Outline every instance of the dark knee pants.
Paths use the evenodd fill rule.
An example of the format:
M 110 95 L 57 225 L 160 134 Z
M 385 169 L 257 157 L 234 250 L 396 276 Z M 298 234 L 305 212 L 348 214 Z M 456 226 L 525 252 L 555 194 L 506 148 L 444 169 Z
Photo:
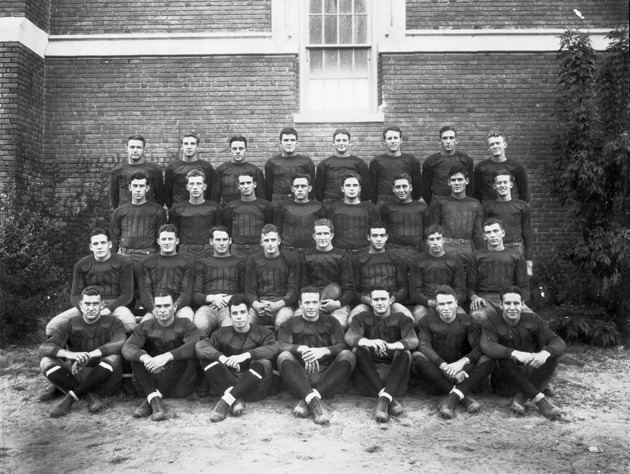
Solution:
M 207 360 L 200 360 L 204 373 L 214 394 L 222 395 L 228 388 L 233 387 L 230 393 L 236 398 L 242 398 L 246 401 L 256 401 L 265 398 L 270 391 L 273 379 L 272 374 L 272 365 L 270 360 L 264 359 L 250 361 L 249 369 L 238 371 L 232 369 L 219 362 L 211 362 Z
M 361 347 L 356 348 L 357 365 L 356 376 L 355 378 L 357 387 L 362 394 L 368 396 L 376 396 L 384 388 L 387 393 L 394 397 L 403 395 L 406 391 L 408 384 L 411 361 L 411 354 L 409 350 L 397 350 L 392 354 L 391 358 L 384 359 L 378 358 L 374 350 Z
M 466 396 L 477 388 L 488 376 L 492 370 L 495 361 L 483 355 L 475 365 L 469 364 L 465 369 L 469 377 L 459 384 L 453 381 L 421 352 L 414 352 L 411 371 L 423 382 L 428 392 L 435 394 L 445 394 L 450 392 L 454 387 L 458 389 Z
M 197 383 L 196 360 L 178 360 L 169 362 L 160 373 L 152 373 L 147 370 L 142 362 L 133 362 L 132 367 L 133 375 L 138 384 L 141 388 L 145 396 L 158 390 L 164 397 L 173 398 L 180 398 L 188 396 L 194 389 Z
M 520 364 L 510 359 L 496 360 L 495 367 L 491 379 L 492 387 L 497 394 L 507 396 L 511 396 L 517 393 L 521 393 L 530 399 L 534 397 L 544 389 L 557 368 L 558 362 L 558 357 L 549 357 L 544 365 L 537 368 Z

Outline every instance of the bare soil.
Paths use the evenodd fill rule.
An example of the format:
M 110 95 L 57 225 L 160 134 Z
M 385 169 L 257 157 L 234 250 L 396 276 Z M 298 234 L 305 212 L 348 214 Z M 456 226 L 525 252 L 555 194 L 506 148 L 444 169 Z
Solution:
M 296 401 L 284 392 L 257 403 L 248 404 L 244 416 L 215 424 L 208 422 L 208 414 L 217 399 L 193 396 L 183 400 L 165 400 L 170 414 L 166 421 L 159 423 L 131 418 L 131 413 L 141 400 L 113 397 L 106 400 L 106 408 L 99 414 L 89 414 L 85 402 L 77 403 L 69 415 L 61 419 L 51 419 L 47 414 L 57 401 L 37 402 L 37 395 L 46 384 L 39 372 L 35 347 L 0 351 L 0 472 L 122 472 L 183 473 L 194 472 L 233 473 L 357 472 L 416 473 L 478 472 L 491 473 L 630 473 L 630 352 L 622 349 L 596 349 L 586 346 L 570 346 L 553 381 L 554 402 L 565 410 L 561 421 L 549 422 L 530 407 L 526 417 L 518 418 L 508 413 L 509 400 L 486 393 L 477 396 L 483 407 L 482 414 L 470 415 L 459 411 L 455 419 L 446 421 L 437 416 L 438 397 L 426 396 L 420 387 L 414 387 L 401 400 L 406 410 L 404 415 L 385 424 L 376 423 L 372 418 L 375 400 L 355 395 L 352 390 L 328 402 L 334 416 L 329 426 L 317 426 L 311 420 L 294 418 L 289 414 Z

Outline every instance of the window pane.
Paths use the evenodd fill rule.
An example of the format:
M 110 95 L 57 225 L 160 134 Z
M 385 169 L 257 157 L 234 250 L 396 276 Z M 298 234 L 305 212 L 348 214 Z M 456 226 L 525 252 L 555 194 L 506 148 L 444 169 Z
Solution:
M 351 13 L 352 11 L 352 0 L 340 0 L 340 12 L 343 13 Z
M 310 80 L 309 83 L 309 88 L 308 107 L 313 110 L 319 110 L 323 109 L 324 101 L 324 94 L 323 89 L 324 81 L 320 80 Z
M 354 80 L 352 88 L 354 96 L 353 99 L 354 108 L 360 109 L 362 108 L 364 109 L 368 107 L 369 101 L 369 94 L 368 79 L 363 79 L 361 80 Z
M 311 15 L 309 19 L 309 39 L 311 44 L 322 44 L 322 16 L 316 15 Z
M 338 50 L 333 50 L 327 49 L 329 50 L 324 50 L 324 72 L 328 77 L 337 75 L 339 70 L 338 61 Z
M 325 13 L 331 13 L 336 14 L 337 12 L 337 0 L 325 0 Z
M 327 110 L 332 110 L 341 108 L 339 93 L 339 80 L 328 80 L 324 83 L 322 103 Z
M 359 75 L 363 76 L 363 77 L 367 76 L 368 66 L 368 55 L 369 51 L 366 49 L 358 49 L 354 51 L 355 55 L 354 58 L 354 71 Z
M 367 13 L 367 0 L 354 0 L 354 5 L 355 13 Z
M 322 0 L 310 0 L 310 13 L 321 13 L 322 11 Z
M 338 20 L 337 16 L 330 15 L 326 15 L 324 18 L 324 28 L 325 32 L 324 41 L 325 44 L 337 44 L 337 20 Z
M 323 50 L 309 50 L 310 68 L 310 74 L 320 76 L 323 72 Z
M 340 35 L 339 44 L 351 44 L 353 40 L 352 23 L 352 15 L 339 15 L 340 31 Z
M 340 72 L 344 77 L 353 76 L 353 50 L 348 49 L 346 50 L 340 50 Z
M 367 16 L 363 15 L 355 16 L 355 36 L 354 43 L 367 43 Z

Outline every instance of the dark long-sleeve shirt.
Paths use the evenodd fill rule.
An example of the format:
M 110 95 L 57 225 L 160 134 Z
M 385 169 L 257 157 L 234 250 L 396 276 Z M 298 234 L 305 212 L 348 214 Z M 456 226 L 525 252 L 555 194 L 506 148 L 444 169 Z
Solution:
M 174 294 L 176 299 L 175 302 L 180 309 L 191 304 L 193 276 L 192 265 L 186 258 L 178 254 L 170 256 L 164 256 L 160 254 L 153 254 L 145 258 L 141 263 L 140 296 L 144 308 L 148 311 L 152 311 L 154 307 L 154 296 L 157 291 L 161 289 L 170 289 Z
M 467 187 L 473 190 L 474 180 L 473 176 L 474 168 L 474 164 L 472 159 L 466 154 L 456 150 L 453 155 L 447 155 L 440 153 L 436 153 L 431 155 L 425 159 L 422 169 L 423 185 L 423 195 L 424 199 L 427 203 L 431 202 L 433 196 L 449 196 L 451 192 L 448 182 L 450 168 L 457 166 L 463 166 L 468 172 L 468 176 L 471 181 Z
M 178 159 L 169 163 L 165 172 L 165 203 L 169 208 L 175 203 L 188 201 L 189 197 L 189 193 L 187 189 L 187 175 L 189 171 L 196 170 L 200 171 L 205 175 L 207 186 L 204 195 L 205 199 L 211 199 L 212 193 L 212 186 L 214 182 L 214 170 L 211 164 L 207 161 L 199 159 L 189 162 Z
M 278 229 L 282 238 L 282 245 L 299 248 L 313 248 L 315 244 L 312 236 L 313 232 L 313 225 L 316 220 L 325 216 L 325 211 L 322 204 L 317 201 L 309 201 L 305 203 L 300 203 L 293 201 L 281 202 L 276 206 L 274 214 L 274 222 Z
M 408 291 L 407 268 L 404 262 L 400 261 L 395 255 L 387 251 L 380 253 L 370 253 L 367 250 L 353 257 L 353 266 L 355 274 L 355 286 L 357 299 L 367 295 L 374 287 L 381 287 L 390 291 L 396 302 L 402 303 L 406 301 L 408 296 Z
M 271 201 L 274 194 L 280 194 L 289 195 L 292 193 L 291 189 L 292 179 L 298 174 L 305 174 L 310 176 L 311 183 L 315 183 L 315 166 L 312 160 L 308 156 L 297 154 L 290 157 L 284 157 L 281 155 L 276 155 L 272 157 L 266 162 L 264 171 L 265 173 L 265 199 Z
M 319 360 L 320 364 L 329 365 L 340 352 L 347 348 L 344 338 L 344 334 L 339 321 L 335 318 L 327 314 L 320 314 L 319 318 L 315 321 L 308 321 L 301 317 L 297 317 L 291 318 L 283 323 L 278 330 L 278 344 L 279 352 L 288 351 L 299 357 L 298 347 L 303 345 L 313 348 L 318 348 L 325 347 L 329 349 L 331 354 Z
M 375 156 L 369 164 L 369 173 L 374 196 L 374 202 L 376 202 L 380 196 L 393 196 L 392 188 L 393 184 L 393 179 L 397 174 L 406 173 L 411 177 L 412 193 L 413 200 L 422 198 L 422 180 L 420 162 L 414 155 L 407 153 L 402 153 L 400 157 L 395 157 L 385 154 Z
M 414 327 L 414 323 L 411 318 L 401 313 L 392 313 L 385 317 L 376 316 L 372 311 L 365 311 L 354 316 L 346 333 L 345 338 L 346 343 L 352 347 L 357 347 L 358 343 L 361 338 L 374 339 L 381 339 L 388 343 L 401 342 L 405 350 L 413 350 L 418 346 L 419 342 Z
M 428 306 L 428 299 L 435 299 L 437 287 L 444 285 L 450 286 L 455 290 L 458 301 L 460 305 L 464 303 L 467 295 L 466 288 L 466 274 L 463 263 L 455 254 L 449 253 L 439 257 L 433 256 L 426 252 L 413 259 L 409 264 L 409 303 Z
M 120 353 L 126 337 L 124 326 L 119 319 L 111 315 L 102 315 L 93 325 L 85 322 L 82 315 L 77 315 L 55 326 L 52 333 L 40 347 L 39 351 L 40 357 L 56 357 L 58 352 L 65 347 L 72 352 L 88 352 L 99 349 L 104 356 Z
M 193 305 L 197 307 L 206 304 L 206 296 L 216 294 L 226 294 L 231 295 L 244 292 L 246 267 L 245 261 L 235 256 L 219 257 L 215 257 L 211 255 L 207 255 L 202 257 L 197 263 L 194 279 L 193 292 Z
M 516 161 L 511 159 L 501 162 L 496 162 L 491 159 L 487 159 L 478 163 L 475 168 L 474 175 L 474 189 L 473 196 L 481 201 L 493 200 L 496 199 L 496 193 L 493 187 L 494 181 L 493 176 L 496 171 L 503 169 L 510 171 L 514 178 L 514 185 L 512 191 L 512 198 L 530 202 L 530 195 L 527 175 L 526 170 L 523 165 Z
M 549 328 L 547 323 L 534 313 L 521 313 L 521 317 L 516 324 L 512 324 L 504 319 L 500 312 L 495 315 L 490 315 L 483 325 L 481 340 L 481 348 L 483 353 L 494 359 L 508 359 L 513 350 L 528 352 L 538 352 L 542 350 L 548 351 L 554 358 L 564 354 L 566 347 L 565 342 Z
M 367 248 L 369 245 L 367 238 L 369 231 L 370 225 L 378 221 L 378 213 L 374 204 L 370 201 L 362 201 L 357 204 L 347 204 L 342 201 L 335 201 L 326 210 L 328 217 L 333 223 L 335 228 L 334 239 L 334 246 L 343 249 L 356 249 Z
M 531 225 L 531 211 L 528 203 L 518 199 L 513 199 L 509 201 L 500 201 L 496 200 L 484 202 L 485 218 L 496 217 L 502 219 L 505 236 L 503 240 L 505 244 L 516 243 L 521 242 L 524 246 L 526 260 L 533 260 L 533 235 Z
M 393 244 L 409 246 L 418 248 L 422 242 L 424 231 L 424 225 L 427 218 L 427 206 L 424 202 L 412 201 L 405 203 L 396 201 L 385 201 L 378 208 L 381 218 L 387 229 L 388 235 L 388 243 Z
M 293 305 L 297 302 L 299 276 L 300 272 L 297 258 L 290 254 L 284 253 L 272 258 L 268 258 L 262 253 L 250 256 L 247 261 L 245 291 L 245 294 L 250 302 L 272 297 L 281 298 L 287 306 Z
M 515 251 L 507 250 L 497 251 L 482 250 L 475 252 L 473 259 L 468 267 L 467 278 L 468 298 L 475 294 L 479 296 L 484 293 L 499 293 L 503 290 L 511 286 L 515 285 L 520 288 L 523 300 L 526 301 L 529 297 L 529 285 L 525 259 Z
M 480 340 L 481 329 L 468 314 L 457 314 L 455 320 L 449 323 L 444 322 L 436 312 L 429 312 L 419 323 L 419 350 L 437 367 L 443 362 L 452 363 L 466 356 L 474 365 L 481 356 Z
M 135 205 L 131 203 L 124 204 L 113 211 L 110 226 L 110 231 L 112 243 L 112 252 L 116 253 L 119 248 L 142 249 L 156 249 L 157 245 L 158 231 L 160 226 L 166 223 L 166 213 L 161 206 L 152 202 L 148 201 L 140 205 Z
M 164 204 L 164 189 L 162 169 L 154 163 L 146 162 L 135 165 L 131 165 L 127 162 L 118 165 L 113 168 L 110 175 L 110 197 L 113 210 L 124 204 L 131 202 L 131 193 L 129 189 L 130 180 L 130 176 L 137 172 L 142 172 L 147 175 L 149 188 L 147 191 L 147 200 L 154 202 L 160 205 Z
M 314 191 L 317 200 L 324 201 L 324 199 L 335 200 L 342 199 L 343 195 L 341 191 L 342 182 L 345 175 L 349 172 L 355 172 L 360 176 L 361 182 L 361 199 L 367 201 L 373 199 L 373 193 L 369 173 L 368 165 L 359 157 L 352 155 L 343 157 L 339 157 L 332 155 L 322 161 L 318 164 L 317 169 Z
M 176 318 L 171 325 L 165 327 L 160 325 L 156 319 L 152 318 L 142 322 L 136 327 L 133 333 L 125 343 L 122 349 L 122 353 L 125 359 L 134 362 L 140 361 L 140 357 L 145 354 L 154 357 L 169 352 L 173 355 L 174 360 L 186 360 L 195 358 L 195 345 L 199 340 L 199 334 L 194 324 L 186 318 Z
M 440 224 L 444 229 L 446 238 L 473 240 L 472 241 L 476 249 L 481 249 L 485 248 L 485 243 L 483 237 L 483 207 L 479 201 L 471 197 L 455 198 L 451 196 L 447 196 L 433 201 L 429 207 L 430 219 L 430 224 Z
M 84 257 L 75 264 L 74 268 L 71 294 L 70 298 L 73 305 L 77 308 L 81 297 L 81 292 L 88 286 L 97 286 L 103 299 L 112 300 L 106 307 L 111 311 L 120 306 L 125 306 L 133 300 L 133 268 L 131 262 L 126 258 L 118 254 L 113 254 L 106 261 L 98 261 L 91 255 Z
M 219 223 L 219 219 L 221 208 L 216 202 L 207 200 L 200 204 L 192 204 L 188 201 L 176 202 L 169 211 L 169 220 L 177 229 L 177 234 L 179 238 L 180 244 L 189 245 L 203 245 L 208 244 L 210 236 L 210 229 Z
M 350 304 L 354 297 L 354 277 L 351 259 L 344 250 L 334 248 L 330 251 L 308 250 L 302 255 L 301 264 L 301 274 L 300 283 L 301 287 L 308 286 L 314 286 L 320 290 L 330 283 L 335 282 L 341 286 L 342 294 L 339 300 L 342 306 Z
M 249 352 L 252 360 L 263 359 L 271 360 L 276 356 L 278 347 L 274 334 L 271 330 L 263 326 L 257 326 L 253 325 L 248 332 L 238 332 L 232 327 L 223 327 L 212 333 L 211 337 L 201 340 L 196 346 L 196 352 L 199 359 L 211 361 L 217 361 L 222 354 L 228 357 Z M 242 372 L 244 367 L 240 367 Z M 244 365 L 248 367 L 249 363 Z
M 224 162 L 215 171 L 215 179 L 212 188 L 212 195 L 211 199 L 219 203 L 225 204 L 232 201 L 240 200 L 240 192 L 238 188 L 238 177 L 243 174 L 253 174 L 256 184 L 255 195 L 259 198 L 264 198 L 265 194 L 265 182 L 263 172 L 254 164 L 247 162 L 236 163 L 230 162 Z
M 243 201 L 239 198 L 226 204 L 221 213 L 221 221 L 228 229 L 234 243 L 241 244 L 256 244 L 260 242 L 261 232 L 263 226 L 268 223 L 272 223 L 273 217 L 273 207 L 269 201 L 262 199 L 257 199 L 253 201 Z

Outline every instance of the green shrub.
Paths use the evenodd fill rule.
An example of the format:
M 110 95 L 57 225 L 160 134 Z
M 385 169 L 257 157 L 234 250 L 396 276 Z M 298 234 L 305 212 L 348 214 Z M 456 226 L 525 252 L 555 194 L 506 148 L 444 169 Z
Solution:
M 610 314 L 602 308 L 579 305 L 564 304 L 553 309 L 547 312 L 552 314 L 549 321 L 551 328 L 567 342 L 580 342 L 603 347 L 614 346 L 620 343 L 620 333 Z

